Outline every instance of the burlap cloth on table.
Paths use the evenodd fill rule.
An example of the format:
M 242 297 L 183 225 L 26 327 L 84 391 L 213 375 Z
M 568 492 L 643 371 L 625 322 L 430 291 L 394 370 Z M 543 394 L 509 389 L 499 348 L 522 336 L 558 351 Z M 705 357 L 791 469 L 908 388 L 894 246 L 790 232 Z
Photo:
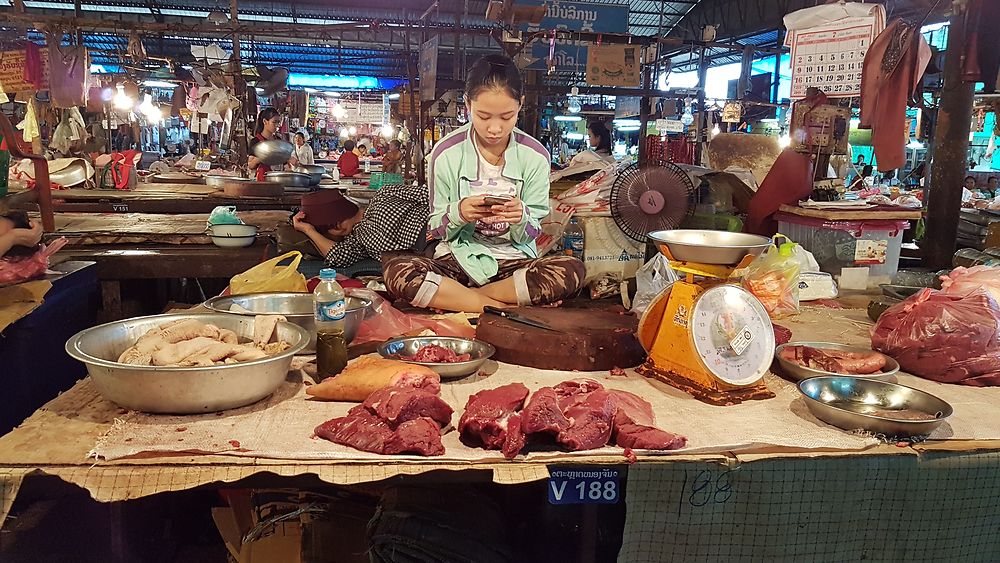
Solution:
M 652 403 L 659 427 L 688 437 L 688 446 L 678 452 L 693 453 L 738 452 L 770 446 L 812 449 L 860 450 L 877 444 L 876 438 L 845 432 L 813 417 L 794 384 L 768 373 L 765 383 L 777 395 L 774 399 L 721 407 L 704 404 L 671 387 L 643 378 L 629 369 L 626 376 L 612 376 L 607 372 L 589 373 L 550 371 L 489 362 L 481 374 L 442 385 L 442 396 L 456 411 L 452 421 L 455 425 L 470 394 L 519 380 L 532 390 L 570 379 L 590 376 L 610 388 L 634 392 Z M 286 459 L 374 460 L 386 458 L 314 438 L 312 429 L 328 419 L 344 415 L 353 403 L 320 402 L 307 397 L 301 381 L 308 377 L 298 370 L 291 372 L 288 381 L 270 398 L 251 406 L 209 415 L 163 416 L 132 412 L 120 417 L 112 429 L 98 441 L 91 454 L 99 458 L 115 459 L 147 452 L 201 452 Z M 898 382 L 933 393 L 955 406 L 955 414 L 931 435 L 931 439 L 1000 440 L 1000 418 L 994 406 L 1000 402 L 1000 388 L 974 388 L 936 383 L 901 374 Z M 792 329 L 795 340 L 864 341 L 870 324 L 864 320 L 864 312 L 807 308 L 794 320 L 781 322 Z M 443 436 L 446 452 L 441 461 L 501 460 L 499 453 L 467 447 L 460 442 L 454 428 Z M 566 455 L 560 451 L 535 451 L 528 454 L 528 459 L 543 459 Z M 610 447 L 588 453 L 618 454 L 622 449 Z M 416 456 L 392 456 L 400 460 L 427 460 Z

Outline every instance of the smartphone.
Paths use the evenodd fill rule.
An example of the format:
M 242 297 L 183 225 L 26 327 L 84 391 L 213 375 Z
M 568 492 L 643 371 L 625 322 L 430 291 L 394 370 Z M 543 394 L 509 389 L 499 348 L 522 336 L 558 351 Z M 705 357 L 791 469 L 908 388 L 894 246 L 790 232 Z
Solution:
M 485 204 L 490 206 L 499 205 L 504 205 L 512 199 L 514 199 L 510 196 L 489 196 L 485 196 L 484 200 Z

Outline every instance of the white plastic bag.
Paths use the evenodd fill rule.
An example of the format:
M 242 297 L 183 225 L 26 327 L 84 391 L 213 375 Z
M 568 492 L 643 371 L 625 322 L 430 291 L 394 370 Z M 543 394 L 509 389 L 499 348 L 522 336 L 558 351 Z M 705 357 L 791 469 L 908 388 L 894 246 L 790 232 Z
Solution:
M 675 271 L 670 267 L 669 262 L 663 254 L 657 254 L 640 268 L 636 273 L 636 281 L 637 291 L 632 303 L 631 312 L 641 315 L 657 296 L 679 279 Z

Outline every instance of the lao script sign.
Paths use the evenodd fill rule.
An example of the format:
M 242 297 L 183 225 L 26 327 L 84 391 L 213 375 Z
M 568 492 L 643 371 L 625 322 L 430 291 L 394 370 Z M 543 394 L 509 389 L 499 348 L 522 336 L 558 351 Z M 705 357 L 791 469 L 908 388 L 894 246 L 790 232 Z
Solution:
M 525 31 L 554 30 L 581 31 L 605 33 L 624 33 L 628 31 L 629 9 L 628 4 L 598 4 L 557 0 L 525 0 L 518 3 L 528 5 L 545 5 L 547 9 L 546 15 L 538 26 L 525 25 Z M 588 54 L 587 43 L 574 41 L 556 41 L 552 55 L 558 70 L 581 72 L 585 70 Z M 549 57 L 550 42 L 548 38 L 535 40 L 531 46 L 531 56 L 539 59 L 528 68 L 542 69 L 546 68 L 546 61 Z
M 791 99 L 805 98 L 807 88 L 815 87 L 821 90 L 829 97 L 843 97 L 860 96 L 864 57 L 878 32 L 876 17 L 854 17 L 796 32 L 791 47 L 792 78 Z

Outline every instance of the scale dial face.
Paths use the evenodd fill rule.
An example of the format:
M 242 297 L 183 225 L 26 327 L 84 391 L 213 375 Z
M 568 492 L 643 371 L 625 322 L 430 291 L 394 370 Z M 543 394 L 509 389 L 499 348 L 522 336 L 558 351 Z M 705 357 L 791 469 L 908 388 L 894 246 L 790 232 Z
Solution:
M 771 321 L 762 304 L 749 292 L 738 286 L 727 284 L 708 289 L 699 296 L 693 308 L 690 331 L 695 350 L 709 373 L 725 383 L 738 386 L 755 384 L 766 373 L 774 358 L 775 342 Z

